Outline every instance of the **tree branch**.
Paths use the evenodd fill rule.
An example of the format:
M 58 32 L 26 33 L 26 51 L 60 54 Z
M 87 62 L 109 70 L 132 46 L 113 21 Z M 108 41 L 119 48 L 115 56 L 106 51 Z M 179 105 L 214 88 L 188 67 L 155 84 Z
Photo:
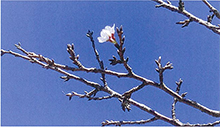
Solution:
M 129 97 L 130 99 L 131 94 L 141 89 L 145 86 L 146 86 L 146 83 L 143 82 L 142 84 L 131 89 L 125 92 L 123 95 Z
M 122 77 L 132 78 L 140 81 L 145 83 L 145 85 L 151 85 L 160 89 L 164 91 L 170 95 L 178 100 L 178 101 L 186 104 L 200 110 L 201 111 L 215 117 L 220 117 L 220 111 L 212 110 L 194 101 L 187 99 L 184 98 L 180 95 L 168 88 L 165 84 L 161 85 L 153 81 L 137 75 L 138 74 L 133 73 L 132 75 L 126 73 L 122 73 L 109 70 L 105 70 L 93 68 L 87 68 L 83 66 L 80 67 L 82 68 L 71 68 L 72 71 L 81 71 L 97 73 L 102 73 L 119 77 L 119 78 Z M 54 63 L 53 66 L 49 66 L 49 69 L 52 69 L 57 71 L 65 75 L 70 79 L 75 79 L 85 83 L 86 84 L 95 88 L 100 89 L 101 89 L 101 87 L 100 85 L 96 83 L 90 82 L 79 77 L 66 72 L 63 70 L 69 70 L 70 68 L 64 65 Z M 8 52 L 4 50 L 1 50 L 1 53 L 8 53 L 25 59 L 28 60 L 33 63 L 34 62 L 39 64 L 43 66 L 44 67 L 48 67 L 48 64 L 45 64 L 37 60 L 38 61 L 33 61 L 32 59 L 18 54 L 13 52 L 12 51 Z M 34 55 L 34 57 L 41 56 L 43 55 Z M 43 58 L 48 60 L 50 59 L 48 58 Z M 78 60 L 77 61 L 81 64 Z M 32 52 L 31 54 L 33 54 Z M 30 54 L 29 56 L 31 56 Z M 52 61 L 51 59 L 50 61 Z M 123 99 L 122 97 L 121 99 Z M 56 70 L 57 69 L 59 70 Z
M 118 98 L 122 103 L 123 104 L 127 104 L 128 107 L 124 106 L 125 109 L 126 107 L 129 111 L 130 104 L 135 106 L 139 108 L 144 111 L 145 111 L 159 119 L 167 122 L 171 124 L 176 126 L 180 126 L 184 124 L 181 122 L 168 117 L 161 114 L 153 110 L 149 107 L 136 101 L 132 99 L 128 95 L 142 88 L 146 85 L 151 85 L 156 87 L 164 91 L 179 101 L 202 111 L 208 114 L 216 117 L 220 117 L 220 111 L 218 111 L 212 110 L 206 107 L 201 105 L 197 102 L 186 99 L 185 100 L 182 96 L 168 88 L 165 84 L 161 85 L 157 83 L 143 77 L 139 76 L 132 72 L 132 76 L 131 74 L 115 72 L 113 71 L 100 69 L 92 68 L 87 68 L 82 65 L 78 60 L 73 50 L 73 45 L 68 45 L 69 54 L 71 55 L 70 57 L 73 62 L 80 68 L 72 68 L 64 65 L 58 64 L 57 64 L 52 60 L 41 55 L 36 55 L 36 54 L 32 52 L 28 52 L 20 47 L 20 45 L 15 47 L 17 47 L 17 48 L 27 55 L 27 56 L 22 55 L 11 51 L 6 51 L 2 49 L 1 50 L 1 55 L 6 54 L 10 54 L 40 65 L 48 69 L 51 69 L 65 75 L 61 77 L 66 81 L 70 79 L 74 79 L 78 81 L 82 82 L 87 85 L 95 88 L 94 90 L 84 95 L 75 93 L 75 92 L 70 93 L 66 94 L 71 98 L 73 95 L 81 97 L 86 97 L 93 100 L 97 100 L 108 99 L 112 97 Z M 122 95 L 114 91 L 107 86 L 104 87 L 97 83 L 89 81 L 83 78 L 77 76 L 63 70 L 80 71 L 98 73 L 112 75 L 119 77 L 123 77 L 132 78 L 140 81 L 143 82 L 141 85 L 134 88 L 126 92 Z M 99 98 L 91 97 L 97 90 L 99 91 L 103 91 L 109 94 L 110 94 L 110 96 L 100 97 Z M 167 69 L 171 67 L 170 63 L 168 62 L 164 68 L 163 66 L 163 69 Z M 160 63 L 161 59 L 160 57 L 156 63 Z
M 216 121 L 212 123 L 204 124 L 191 124 L 189 123 L 185 124 L 176 119 L 176 114 L 175 112 L 176 104 L 178 101 L 194 108 L 198 109 L 203 112 L 212 116 L 216 117 L 220 117 L 220 111 L 210 109 L 194 101 L 185 98 L 186 93 L 179 94 L 182 81 L 180 78 L 179 82 L 176 82 L 177 86 L 176 91 L 174 91 L 167 87 L 164 82 L 163 73 L 166 69 L 173 69 L 172 63 L 168 62 L 165 66 L 162 66 L 161 57 L 156 60 L 155 61 L 157 65 L 156 71 L 159 73 L 159 83 L 153 81 L 135 74 L 131 68 L 128 63 L 129 58 L 125 58 L 124 54 L 126 49 L 124 46 L 125 36 L 123 36 L 123 31 L 122 26 L 119 28 L 117 28 L 117 32 L 119 39 L 119 45 L 116 41 L 115 45 L 119 58 L 118 60 L 114 55 L 113 59 L 109 59 L 111 65 L 122 64 L 127 71 L 127 73 L 123 73 L 109 70 L 105 69 L 103 62 L 100 58 L 98 51 L 95 46 L 95 43 L 93 37 L 93 32 L 88 31 L 87 35 L 90 39 L 95 56 L 100 68 L 88 68 L 84 66 L 79 60 L 79 55 L 76 55 L 74 48 L 74 44 L 67 44 L 67 50 L 70 56 L 70 58 L 77 67 L 73 67 L 56 63 L 53 59 L 46 58 L 42 55 L 29 52 L 22 48 L 20 43 L 14 45 L 25 55 L 14 52 L 10 50 L 8 51 L 1 49 L 1 57 L 5 54 L 10 54 L 23 59 L 39 65 L 47 69 L 50 69 L 58 72 L 64 75 L 64 76 L 59 77 L 65 81 L 72 79 L 76 80 L 94 88 L 94 89 L 89 92 L 85 92 L 83 95 L 73 91 L 65 95 L 69 97 L 70 101 L 74 95 L 81 98 L 88 98 L 88 100 L 101 100 L 113 98 L 117 98 L 121 102 L 121 106 L 124 111 L 129 111 L 131 110 L 130 106 L 132 105 L 137 107 L 142 110 L 154 116 L 153 118 L 147 120 L 133 121 L 108 121 L 102 122 L 102 126 L 109 125 L 119 125 L 119 126 L 127 124 L 143 124 L 151 122 L 158 120 L 162 120 L 173 125 L 178 126 L 213 126 L 219 124 L 220 120 Z M 133 93 L 145 87 L 146 85 L 150 85 L 162 90 L 174 98 L 172 105 L 171 118 L 160 113 L 156 111 L 144 104 L 138 102 L 132 99 L 131 96 Z M 220 13 L 206 0 L 202 1 L 210 8 L 210 12 L 213 12 L 213 15 L 208 15 L 207 22 L 193 15 L 185 10 L 185 6 L 183 1 L 179 0 L 178 7 L 173 6 L 171 2 L 167 0 L 167 4 L 162 0 L 152 0 L 158 3 L 157 8 L 162 7 L 167 9 L 181 14 L 187 17 L 188 19 L 180 21 L 175 24 L 181 24 L 182 28 L 187 26 L 193 21 L 198 23 L 206 27 L 216 33 L 220 35 L 220 26 L 216 26 L 211 23 L 214 16 L 220 19 Z M 127 78 L 131 78 L 142 82 L 141 84 L 121 94 L 111 89 L 107 84 L 106 75 L 110 75 L 115 76 L 119 78 L 123 77 Z M 97 73 L 101 74 L 101 81 L 103 82 L 104 86 L 98 83 L 90 81 L 86 79 L 75 75 L 70 72 L 82 71 L 89 73 Z M 107 96 L 95 97 L 96 93 L 100 91 L 110 94 Z
M 101 91 L 103 91 L 109 94 L 110 94 L 110 96 L 101 98 L 101 99 L 105 98 L 109 98 L 112 96 L 118 98 L 119 100 L 123 100 L 125 98 L 122 95 L 114 91 L 107 86 L 104 87 L 100 85 L 97 83 L 89 81 L 85 79 L 69 73 L 60 68 L 54 66 L 55 64 L 51 65 L 49 65 L 47 69 L 50 69 L 58 72 L 65 75 L 70 79 L 74 79 L 78 81 L 82 82 L 85 84 Z M 163 120 L 173 125 L 179 126 L 184 124 L 178 121 L 174 121 L 170 118 L 159 113 L 153 110 L 149 107 L 145 105 L 135 101 L 133 99 L 129 98 L 130 99 L 126 99 L 128 103 L 133 105 L 153 115 L 159 119 Z M 26 60 L 32 60 L 32 55 L 29 57 L 27 57 L 23 55 L 10 51 L 6 51 L 2 49 L 1 48 L 1 53 L 4 54 L 9 54 L 17 56 Z M 73 94 L 69 93 L 66 95 L 70 97 L 70 100 L 73 95 L 81 97 L 87 97 L 88 99 L 88 95 L 86 95 L 78 94 L 74 92 L 72 93 Z M 32 63 L 35 63 L 40 65 L 44 67 L 48 65 L 34 58 L 34 62 L 33 60 Z M 28 55 L 31 53 L 27 52 L 24 50 L 27 54 Z M 36 53 L 32 53 L 30 54 L 34 54 Z M 34 55 L 35 57 L 37 56 L 35 55 Z M 82 65 L 81 68 L 83 67 Z
M 92 34 L 93 36 L 93 32 L 92 32 L 89 30 L 87 34 L 86 34 L 88 38 L 89 36 L 90 40 L 92 43 L 93 50 L 95 54 L 97 60 L 101 69 L 104 70 L 104 66 L 103 61 L 100 60 L 100 57 L 98 52 L 96 48 L 95 49 L 95 44 Z M 104 73 L 100 74 L 102 75 L 101 81 L 103 82 L 104 86 L 107 86 L 106 78 Z
M 171 110 L 172 114 L 172 117 L 175 121 L 176 119 L 175 108 L 176 102 L 177 104 L 177 100 L 178 99 L 174 98 L 174 101 L 172 105 L 172 112 Z M 176 93 L 178 93 L 179 95 L 180 88 L 183 81 L 180 79 L 179 82 L 176 82 L 177 88 L 176 89 Z
M 116 28 L 118 35 L 120 43 L 119 49 L 118 50 L 118 54 L 120 58 L 121 62 L 121 64 L 122 62 L 124 66 L 128 72 L 129 75 L 132 75 L 133 74 L 132 69 L 127 63 L 128 62 L 128 58 L 125 59 L 124 57 L 125 49 L 127 48 L 124 47 L 123 49 L 123 45 L 125 40 L 125 36 L 122 37 L 123 33 L 123 30 L 122 25 L 120 28 Z
M 152 118 L 147 120 L 133 121 L 111 121 L 113 120 L 109 121 L 107 120 L 104 122 L 102 122 L 102 126 L 110 125 L 114 125 L 119 126 L 127 124 L 129 125 L 138 124 L 143 124 L 152 122 L 158 120 L 158 118 L 154 117 Z
M 95 88 L 95 92 L 94 90 L 90 92 L 89 93 L 85 91 L 85 94 L 79 94 L 73 91 L 71 93 L 67 93 L 66 96 L 70 97 L 69 98 L 70 101 L 73 96 L 77 96 L 81 98 L 85 98 L 85 97 L 89 99 L 90 100 L 100 100 L 109 99 L 113 97 L 114 97 L 114 95 L 99 97 L 92 97 L 90 96 L 97 92 Z
M 201 126 L 199 127 L 204 126 L 215 126 L 219 124 L 220 124 L 220 120 L 218 120 L 212 123 L 202 124 L 185 124 L 182 126 Z
M 210 9 L 210 11 L 214 13 L 215 16 L 219 19 L 220 19 L 220 14 L 217 9 L 212 6 L 207 0 L 202 0 Z
M 157 64 L 158 68 L 156 68 L 156 70 L 159 74 L 160 85 L 163 85 L 164 84 L 163 79 L 163 72 L 167 69 L 173 69 L 172 63 L 168 62 L 167 63 L 164 67 L 162 66 L 161 61 L 161 56 L 157 59 L 159 60 L 155 60 L 156 64 Z
M 158 5 L 160 6 L 156 5 L 157 9 L 159 7 L 163 7 L 174 12 L 180 13 L 181 14 L 187 17 L 192 21 L 196 22 L 202 25 L 211 30 L 215 33 L 219 34 L 220 36 L 220 27 L 212 24 L 210 22 L 206 21 L 203 20 L 195 16 L 189 12 L 185 10 L 182 10 L 175 6 L 165 2 L 162 0 L 151 0 L 156 2 L 160 4 Z M 217 16 L 220 13 L 216 13 Z M 204 2 L 206 1 L 204 0 L 203 0 Z
M 79 55 L 76 55 L 74 51 L 74 44 L 70 45 L 69 43 L 67 46 L 67 50 L 70 55 L 70 57 L 69 57 L 73 62 L 73 63 L 79 67 L 79 68 L 83 68 L 83 65 L 78 61 L 79 57 Z

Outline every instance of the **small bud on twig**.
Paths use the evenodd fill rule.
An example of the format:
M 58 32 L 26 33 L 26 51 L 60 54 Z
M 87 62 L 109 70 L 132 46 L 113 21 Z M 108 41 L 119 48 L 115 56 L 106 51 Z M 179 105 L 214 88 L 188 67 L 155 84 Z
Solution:
M 182 28 L 183 28 L 189 25 L 189 23 L 193 21 L 191 18 L 189 19 L 187 19 L 183 21 L 176 22 L 176 24 L 182 24 Z
M 207 22 L 211 23 L 213 18 L 215 14 L 211 14 L 213 15 L 208 15 L 207 18 Z
M 69 99 L 70 101 L 73 95 L 72 93 L 68 93 L 65 95 L 69 97 Z
M 64 79 L 64 82 L 68 81 L 70 78 L 67 76 L 62 76 L 59 78 Z
M 167 3 L 171 5 L 171 2 L 168 0 L 167 1 Z
M 184 9 L 184 2 L 181 0 L 179 0 L 179 4 L 178 9 L 182 12 Z

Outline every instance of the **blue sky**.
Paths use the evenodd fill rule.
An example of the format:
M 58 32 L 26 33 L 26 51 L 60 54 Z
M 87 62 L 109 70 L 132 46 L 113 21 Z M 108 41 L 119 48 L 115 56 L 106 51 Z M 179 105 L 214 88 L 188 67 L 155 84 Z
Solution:
M 164 73 L 164 81 L 167 86 L 175 91 L 176 87 L 175 82 L 182 78 L 183 82 L 181 92 L 188 92 L 186 97 L 212 109 L 220 110 L 220 88 L 219 84 L 220 80 L 219 55 L 219 36 L 206 28 L 194 22 L 190 23 L 187 28 L 182 28 L 174 23 L 187 18 L 181 15 L 162 8 L 155 8 L 156 3 L 152 1 L 116 1 L 112 2 L 108 1 L 60 1 L 52 2 L 46 1 L 24 2 L 10 2 L 2 1 L 1 6 L 1 45 L 2 49 L 19 52 L 13 45 L 21 41 L 22 47 L 28 50 L 52 59 L 61 64 L 74 66 L 72 63 L 66 50 L 66 45 L 73 42 L 75 46 L 75 52 L 80 55 L 80 60 L 83 65 L 87 67 L 98 67 L 89 39 L 85 36 L 88 30 L 94 31 L 95 42 L 101 58 L 108 69 L 122 72 L 126 72 L 122 65 L 111 66 L 108 61 L 113 55 L 118 56 L 115 47 L 110 43 L 99 44 L 96 38 L 99 36 L 101 30 L 107 25 L 113 26 L 114 22 L 118 28 L 122 24 L 124 29 L 126 51 L 125 56 L 129 56 L 129 64 L 136 74 L 158 82 L 158 74 L 155 70 L 156 66 L 154 60 L 161 56 L 163 65 L 170 60 L 175 68 Z M 95 125 L 99 125 L 106 120 L 139 120 L 153 118 L 151 115 L 133 106 L 131 112 L 123 112 L 118 100 L 114 99 L 99 101 L 90 101 L 73 97 L 71 101 L 61 91 L 67 93 L 73 91 L 80 93 L 94 89 L 78 81 L 72 80 L 65 82 L 58 77 L 63 75 L 53 71 L 44 69 L 40 66 L 10 55 L 6 55 L 1 58 L 1 125 Z M 143 89 L 132 96 L 133 99 L 143 103 L 162 114 L 171 117 L 171 105 L 174 99 L 162 91 L 151 86 L 148 86 Z M 176 110 L 176 114 L 178 119 L 185 123 L 204 123 L 213 122 L 217 119 L 207 115 L 195 109 L 181 103 L 177 103 Z M 119 79 L 112 76 L 107 76 L 107 81 L 110 87 L 120 93 L 140 84 L 140 82 L 132 79 L 124 78 Z M 188 11 L 205 20 L 209 13 L 209 9 L 203 2 L 187 1 L 184 6 Z M 100 78 L 100 74 L 73 72 L 77 75 L 101 84 Z M 160 120 L 145 125 L 170 125 Z M 220 2 L 211 2 L 216 8 L 220 8 Z M 212 23 L 217 25 L 220 21 L 215 18 Z M 102 96 L 107 94 L 99 92 L 96 96 Z M 178 5 L 178 1 L 171 1 L 173 5 Z

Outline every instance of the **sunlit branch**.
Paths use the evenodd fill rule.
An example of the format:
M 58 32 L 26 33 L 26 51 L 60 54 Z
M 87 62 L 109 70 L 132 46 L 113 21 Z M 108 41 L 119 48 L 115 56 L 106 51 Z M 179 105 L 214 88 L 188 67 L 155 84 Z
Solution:
M 218 120 L 212 123 L 202 124 L 189 124 L 189 123 L 182 125 L 185 126 L 201 126 L 199 127 L 203 126 L 205 127 L 208 126 L 215 126 L 219 124 L 220 124 L 220 120 Z
M 111 121 L 107 120 L 104 122 L 102 122 L 103 127 L 104 126 L 109 125 L 114 125 L 119 126 L 129 124 L 127 125 L 140 124 L 144 124 L 152 122 L 158 120 L 158 118 L 154 117 L 152 118 L 147 120 L 133 121 L 115 121 L 109 120 Z
M 177 100 L 178 99 L 174 98 L 174 101 L 172 105 L 172 111 L 171 109 L 172 114 L 172 118 L 175 120 L 176 119 L 175 106 L 177 102 Z M 176 89 L 176 93 L 178 93 L 179 95 L 181 85 L 183 81 L 180 79 L 179 82 L 176 82 L 177 88 Z
M 190 22 L 185 23 L 185 25 L 181 27 L 187 26 L 191 21 L 197 22 L 198 23 L 213 31 L 213 32 L 219 34 L 220 36 L 220 27 L 212 24 L 209 22 L 201 19 L 195 16 L 189 12 L 184 9 L 185 10 L 181 10 L 177 7 L 169 3 L 167 3 L 162 0 L 151 0 L 156 2 L 160 4 L 155 6 L 158 7 L 163 7 L 174 12 L 175 12 L 179 13 L 187 17 L 190 21 Z M 216 13 L 216 15 L 219 15 L 220 14 L 215 11 Z M 217 9 L 212 8 L 211 10 L 214 10 L 212 9 L 216 10 Z M 203 0 L 204 3 L 205 2 L 207 0 Z M 209 7 L 211 7 L 210 5 Z M 218 17 L 220 16 L 218 16 L 216 16 Z
M 84 66 L 79 60 L 79 56 L 75 52 L 75 48 L 74 44 L 67 44 L 67 50 L 74 65 L 74 67 L 56 63 L 54 60 L 43 56 L 44 55 L 33 53 L 35 52 L 29 52 L 22 48 L 20 43 L 15 44 L 16 48 L 22 52 L 21 54 L 14 52 L 10 50 L 8 51 L 1 49 L 1 57 L 5 54 L 10 54 L 16 57 L 19 57 L 32 63 L 36 63 L 46 69 L 51 69 L 63 75 L 60 78 L 64 80 L 65 82 L 73 79 L 93 88 L 94 89 L 88 92 L 84 91 L 84 94 L 80 94 L 74 91 L 66 94 L 69 98 L 70 101 L 74 95 L 75 96 L 81 98 L 86 98 L 89 100 L 105 100 L 113 98 L 117 98 L 120 102 L 123 111 L 131 111 L 131 105 L 136 107 L 152 115 L 154 117 L 146 120 L 134 121 L 117 121 L 107 120 L 101 124 L 104 126 L 107 125 L 114 125 L 119 126 L 129 124 L 127 125 L 138 124 L 143 124 L 151 122 L 158 120 L 162 120 L 175 126 L 214 126 L 220 123 L 220 119 L 212 123 L 204 124 L 197 124 L 183 123 L 176 118 L 176 103 L 180 102 L 199 110 L 209 115 L 216 117 L 220 117 L 220 111 L 210 109 L 202 105 L 195 101 L 185 98 L 187 92 L 180 94 L 180 89 L 183 81 L 180 79 L 176 84 L 177 86 L 175 91 L 169 88 L 164 81 L 164 71 L 168 69 L 173 69 L 172 63 L 167 62 L 165 66 L 162 66 L 161 55 L 155 62 L 157 66 L 156 70 L 159 75 L 159 81 L 157 82 L 154 81 L 141 76 L 133 72 L 132 68 L 128 63 L 129 58 L 124 56 L 126 48 L 124 47 L 125 37 L 123 34 L 123 30 L 122 25 L 120 28 L 116 28 L 119 40 L 119 44 L 116 40 L 114 35 L 115 33 L 115 24 L 111 27 L 107 26 L 102 30 L 98 39 L 100 43 L 107 42 L 112 42 L 117 49 L 118 57 L 114 56 L 113 55 L 113 59 L 109 59 L 111 65 L 122 64 L 126 72 L 120 72 L 109 70 L 104 67 L 104 63 L 100 58 L 98 51 L 95 46 L 95 42 L 93 38 L 93 32 L 88 31 L 87 35 L 92 43 L 92 47 L 97 61 L 99 65 L 99 68 L 91 67 L 89 68 Z M 159 89 L 163 91 L 167 94 L 174 98 L 172 105 L 171 114 L 171 118 L 160 113 L 156 111 L 144 104 L 138 102 L 132 98 L 132 94 L 142 89 L 149 85 L 150 85 Z M 220 35 L 220 26 L 218 26 L 211 24 L 212 20 L 215 16 L 220 19 L 220 13 L 206 0 L 202 0 L 209 8 L 213 15 L 208 15 L 207 21 L 201 19 L 195 16 L 186 10 L 185 9 L 184 0 L 179 0 L 178 6 L 174 6 L 170 1 L 165 2 L 162 0 L 152 0 L 159 3 L 156 8 L 162 7 L 185 16 L 188 18 L 183 21 L 176 22 L 176 24 L 181 24 L 182 28 L 188 26 L 191 22 L 195 22 L 200 24 L 206 27 L 216 33 Z M 107 84 L 106 77 L 106 76 L 110 75 L 119 78 L 128 78 L 133 79 L 140 82 L 140 84 L 128 90 L 121 94 L 110 88 Z M 74 72 L 78 72 L 82 72 L 95 74 L 96 73 L 101 74 L 101 80 L 104 86 L 99 84 L 99 83 L 87 80 L 86 78 L 77 76 Z M 99 92 L 103 92 L 108 95 L 97 97 L 95 96 Z
M 84 66 L 80 66 L 81 68 L 72 69 L 72 71 L 81 71 L 97 73 L 102 73 L 119 77 L 123 77 L 132 78 L 140 81 L 145 83 L 147 85 L 151 85 L 156 87 L 164 91 L 170 95 L 178 100 L 178 101 L 186 104 L 202 111 L 212 116 L 216 117 L 220 117 L 220 111 L 212 110 L 194 101 L 187 99 L 184 98 L 180 95 L 170 89 L 163 83 L 163 85 L 161 85 L 153 81 L 137 75 L 138 74 L 133 73 L 131 74 L 115 72 L 114 71 L 98 69 L 94 68 L 85 68 Z M 44 58 L 42 55 L 33 55 L 35 53 L 32 52 L 28 54 L 30 55 L 28 56 L 33 56 L 33 58 L 29 58 L 29 60 L 27 57 L 23 56 L 21 57 L 24 58 L 32 62 L 32 63 L 34 62 L 39 64 L 46 68 L 49 68 L 57 71 L 67 76 L 67 78 L 71 79 L 75 79 L 85 83 L 86 84 L 95 88 L 100 89 L 102 88 L 99 84 L 87 81 L 82 78 L 79 77 L 71 74 L 63 70 L 67 69 L 68 68 L 64 65 L 62 65 L 51 62 L 49 63 L 53 63 L 53 65 L 48 64 L 49 62 L 46 62 L 47 64 L 45 64 L 35 59 L 35 60 L 32 59 L 35 57 L 39 57 L 40 61 L 41 60 L 53 61 L 48 58 Z M 9 53 L 16 56 L 21 56 L 11 51 L 9 52 L 4 52 L 4 50 L 1 50 L 1 53 Z M 75 62 L 79 64 L 81 64 L 76 58 Z M 40 60 L 40 57 L 43 57 L 43 59 L 41 58 Z M 73 57 L 75 57 L 74 54 Z M 57 65 L 59 66 L 56 66 Z
M 172 63 L 168 62 L 167 63 L 164 67 L 162 66 L 161 61 L 161 56 L 157 59 L 159 60 L 155 60 L 156 64 L 157 64 L 158 68 L 156 68 L 156 70 L 159 74 L 160 85 L 163 85 L 164 84 L 163 79 L 163 72 L 168 69 L 173 69 Z
M 202 0 L 210 9 L 210 11 L 214 13 L 215 16 L 219 19 L 220 19 L 220 15 L 219 11 L 215 8 L 206 0 Z
M 81 98 L 88 98 L 90 100 L 100 100 L 109 99 L 113 97 L 114 97 L 114 95 L 99 97 L 92 97 L 90 96 L 97 92 L 98 91 L 94 91 L 94 90 L 90 92 L 89 93 L 85 91 L 85 94 L 79 94 L 73 91 L 71 93 L 67 93 L 66 96 L 70 97 L 69 98 L 70 101 L 73 96 L 77 96 Z
M 145 86 L 147 85 L 143 82 L 142 84 L 131 89 L 125 92 L 123 95 L 129 97 L 130 99 L 131 94 L 141 89 Z
M 96 99 L 100 100 L 109 98 L 114 97 L 119 98 L 117 99 L 122 100 L 125 98 L 122 95 L 114 91 L 107 86 L 104 87 L 97 83 L 89 81 L 85 79 L 69 73 L 60 68 L 54 66 L 55 64 L 48 65 L 36 59 L 37 55 L 34 54 L 36 53 L 32 53 L 25 51 L 23 48 L 22 51 L 27 55 L 29 55 L 29 57 L 23 55 L 10 51 L 6 51 L 2 49 L 1 50 L 1 55 L 4 54 L 10 54 L 30 61 L 30 62 L 38 64 L 44 67 L 47 67 L 47 69 L 50 69 L 58 72 L 65 75 L 70 79 L 74 79 L 83 83 L 89 86 L 93 87 L 98 90 L 103 91 L 111 95 L 106 97 L 96 98 Z M 134 100 L 130 98 L 126 100 L 129 101 L 127 102 L 141 109 L 142 110 L 147 112 L 162 120 L 174 125 L 178 126 L 183 125 L 181 122 L 172 120 L 172 119 L 157 112 L 153 110 L 149 107 Z M 84 94 L 78 94 L 74 92 L 73 91 L 74 95 L 70 93 L 66 95 L 69 96 L 71 100 L 71 98 L 73 95 L 81 97 L 87 97 L 88 99 L 88 95 L 87 94 L 83 95 Z M 42 58 L 42 54 L 37 56 L 41 56 Z M 92 94 L 95 91 L 91 91 Z M 22 48 L 18 48 L 19 50 Z M 80 66 L 81 68 L 84 66 Z M 45 57 L 44 59 L 46 59 Z M 77 62 L 76 60 L 75 62 Z M 35 57 L 32 57 L 33 56 Z

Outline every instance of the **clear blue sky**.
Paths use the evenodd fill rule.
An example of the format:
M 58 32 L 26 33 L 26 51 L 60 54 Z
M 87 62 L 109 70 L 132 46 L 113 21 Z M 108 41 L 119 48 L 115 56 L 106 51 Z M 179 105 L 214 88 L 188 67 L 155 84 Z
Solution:
M 158 74 L 155 70 L 156 66 L 154 60 L 161 56 L 163 65 L 170 60 L 175 68 L 164 73 L 164 81 L 167 86 L 175 91 L 176 87 L 175 82 L 182 78 L 183 82 L 181 92 L 188 92 L 186 98 L 194 100 L 212 109 L 220 110 L 220 93 L 219 42 L 219 36 L 206 28 L 194 22 L 190 23 L 188 27 L 182 29 L 180 25 L 174 24 L 178 21 L 187 19 L 186 17 L 162 8 L 155 8 L 156 3 L 152 1 L 124 1 L 106 2 L 96 1 L 90 2 L 86 1 L 82 1 L 30 2 L 9 2 L 3 1 L 1 4 L 1 47 L 6 50 L 18 51 L 13 45 L 21 41 L 22 47 L 26 49 L 53 59 L 58 63 L 74 66 L 72 63 L 66 50 L 66 45 L 70 43 L 74 43 L 76 53 L 80 55 L 80 60 L 83 65 L 87 67 L 98 67 L 89 39 L 85 36 L 88 30 L 93 30 L 97 48 L 104 63 L 107 68 L 115 71 L 126 72 L 122 65 L 111 66 L 108 61 L 113 55 L 118 56 L 115 47 L 110 43 L 99 44 L 96 38 L 99 36 L 101 30 L 107 25 L 113 26 L 114 22 L 118 28 L 122 24 L 124 29 L 126 51 L 125 55 L 129 57 L 129 64 L 137 74 L 158 82 Z M 8 125 L 99 125 L 106 120 L 139 120 L 153 118 L 151 115 L 133 106 L 131 112 L 123 112 L 121 105 L 117 99 L 113 99 L 100 101 L 89 101 L 74 96 L 70 102 L 62 92 L 63 91 L 67 93 L 73 91 L 80 93 L 94 89 L 74 80 L 64 82 L 59 77 L 63 75 L 53 71 L 44 69 L 40 66 L 10 55 L 6 55 L 1 58 L 1 125 Z M 173 102 L 173 98 L 162 91 L 151 86 L 148 86 L 143 89 L 132 96 L 133 99 L 143 103 L 162 114 L 171 117 L 171 105 Z M 207 115 L 195 109 L 181 103 L 177 103 L 176 110 L 177 117 L 181 122 L 200 123 L 214 122 L 217 119 Z M 140 85 L 140 81 L 124 78 L 119 79 L 112 76 L 106 76 L 107 80 L 110 87 L 120 93 L 124 92 L 135 86 Z M 209 13 L 209 9 L 203 2 L 187 1 L 184 6 L 188 11 L 205 20 Z M 101 84 L 100 78 L 100 74 L 84 73 L 73 73 L 87 79 Z M 160 120 L 145 125 L 170 125 Z M 209 2 L 217 8 L 220 8 L 220 2 Z M 220 21 L 215 18 L 212 23 L 217 25 Z M 172 4 L 178 5 L 178 1 L 172 1 Z M 106 95 L 98 92 L 97 96 Z

